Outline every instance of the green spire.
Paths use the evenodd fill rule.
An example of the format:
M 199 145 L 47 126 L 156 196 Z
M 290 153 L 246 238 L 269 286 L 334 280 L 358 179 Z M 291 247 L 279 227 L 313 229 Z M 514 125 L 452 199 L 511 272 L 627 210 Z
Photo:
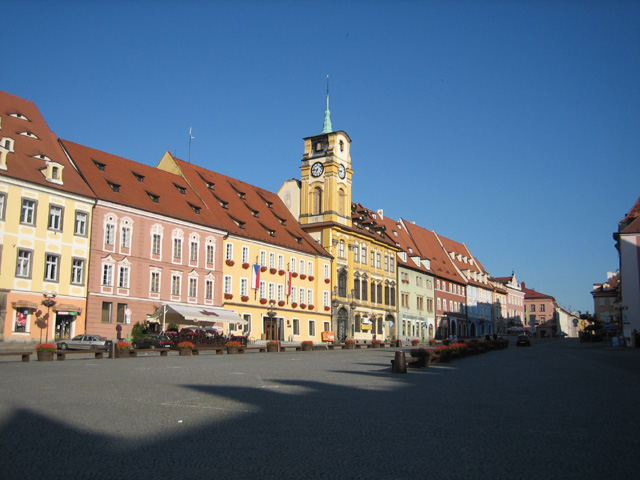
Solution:
M 326 103 L 326 107 L 324 121 L 322 134 L 331 133 L 332 131 L 332 126 L 330 117 L 329 100 L 329 75 L 327 75 L 327 88 Z

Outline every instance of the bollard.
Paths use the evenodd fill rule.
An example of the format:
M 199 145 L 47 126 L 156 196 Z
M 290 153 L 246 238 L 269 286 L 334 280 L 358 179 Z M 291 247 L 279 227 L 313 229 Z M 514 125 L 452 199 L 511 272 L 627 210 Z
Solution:
M 392 373 L 407 373 L 407 369 L 405 359 L 405 353 L 402 351 L 396 351 L 394 361 L 392 368 Z

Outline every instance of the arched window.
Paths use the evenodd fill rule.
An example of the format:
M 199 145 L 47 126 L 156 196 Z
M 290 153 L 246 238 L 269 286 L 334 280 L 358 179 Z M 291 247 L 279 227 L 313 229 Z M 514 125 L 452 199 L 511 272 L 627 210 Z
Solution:
M 343 269 L 341 269 L 338 273 L 338 296 L 342 297 L 346 297 L 347 295 L 347 271 Z
M 320 214 L 322 211 L 322 190 L 319 186 L 313 190 L 312 206 L 313 210 L 313 214 L 316 215 Z

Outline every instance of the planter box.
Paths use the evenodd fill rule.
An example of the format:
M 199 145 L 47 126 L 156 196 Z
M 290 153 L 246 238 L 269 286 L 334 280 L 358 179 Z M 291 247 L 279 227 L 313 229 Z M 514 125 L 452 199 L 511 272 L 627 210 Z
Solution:
M 115 358 L 132 358 L 137 357 L 135 350 L 117 350 L 116 348 L 115 353 Z
M 192 349 L 188 348 L 182 348 L 180 349 L 179 350 L 179 355 L 182 356 L 192 356 Z
M 54 353 L 54 352 L 41 351 L 37 351 L 37 360 L 40 361 L 53 361 Z

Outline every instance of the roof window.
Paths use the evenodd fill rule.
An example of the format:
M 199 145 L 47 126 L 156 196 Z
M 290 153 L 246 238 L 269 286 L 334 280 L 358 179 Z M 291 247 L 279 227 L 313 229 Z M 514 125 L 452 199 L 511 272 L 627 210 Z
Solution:
M 51 161 L 51 160 L 47 155 L 41 154 L 36 154 L 38 155 L 33 155 L 33 159 L 34 158 L 47 161 Z
M 200 215 L 201 208 L 190 203 L 189 204 L 189 205 L 194 212 L 198 215 Z
M 186 195 L 186 188 L 181 186 L 174 183 L 175 188 L 176 187 L 180 194 L 185 195 Z
M 137 180 L 141 183 L 144 183 L 145 176 L 132 171 L 132 173 Z
M 30 121 L 27 117 L 20 113 L 16 112 L 14 113 L 10 113 L 9 116 L 23 120 L 28 121 Z
M 121 185 L 108 181 L 107 182 L 108 184 L 115 193 L 119 193 Z
M 104 172 L 106 169 L 106 164 L 96 161 L 98 160 L 92 159 L 94 163 L 98 169 L 99 170 Z
M 151 193 L 150 192 L 146 192 L 149 197 L 153 202 L 154 203 L 159 204 L 159 196 Z
M 24 132 L 19 132 L 19 135 L 25 136 L 29 138 L 38 139 L 40 138 L 33 133 L 29 131 L 22 131 Z

